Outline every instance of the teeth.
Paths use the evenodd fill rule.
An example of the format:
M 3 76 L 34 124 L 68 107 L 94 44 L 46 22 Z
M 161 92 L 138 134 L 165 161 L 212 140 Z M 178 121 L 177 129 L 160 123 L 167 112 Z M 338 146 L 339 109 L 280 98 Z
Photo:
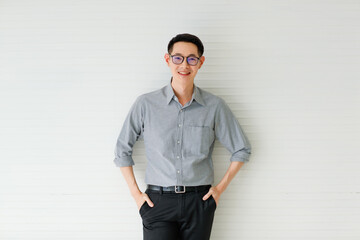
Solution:
M 181 74 L 188 74 L 188 72 L 178 72 Z

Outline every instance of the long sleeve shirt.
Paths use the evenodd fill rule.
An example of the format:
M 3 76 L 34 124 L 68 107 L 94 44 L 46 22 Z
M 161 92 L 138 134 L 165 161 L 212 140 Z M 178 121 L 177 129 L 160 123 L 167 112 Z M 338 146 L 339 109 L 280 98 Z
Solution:
M 118 167 L 131 166 L 135 164 L 132 157 L 133 147 L 136 141 L 140 139 L 144 140 L 147 162 L 145 177 L 145 183 L 164 187 L 178 185 L 192 186 L 214 184 L 214 173 L 212 155 L 215 139 L 219 140 L 222 145 L 231 153 L 230 161 L 236 161 L 247 162 L 251 153 L 251 146 L 238 121 L 223 99 L 194 85 L 192 99 L 182 107 L 174 92 L 170 81 L 167 85 L 158 90 L 140 95 L 133 104 L 126 118 L 116 143 L 114 163 Z

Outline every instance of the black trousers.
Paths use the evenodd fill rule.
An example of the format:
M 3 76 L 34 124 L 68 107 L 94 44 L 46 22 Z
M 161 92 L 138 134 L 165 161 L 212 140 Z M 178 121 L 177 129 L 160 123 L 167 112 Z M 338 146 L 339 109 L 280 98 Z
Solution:
M 215 201 L 212 196 L 205 201 L 201 198 L 209 191 L 207 190 L 197 192 L 175 193 L 160 192 L 147 189 L 146 192 L 154 204 L 154 207 L 150 207 L 146 202 L 142 205 L 139 211 L 142 218 L 143 226 L 143 234 L 144 240 L 209 240 L 211 232 L 214 215 L 217 206 Z

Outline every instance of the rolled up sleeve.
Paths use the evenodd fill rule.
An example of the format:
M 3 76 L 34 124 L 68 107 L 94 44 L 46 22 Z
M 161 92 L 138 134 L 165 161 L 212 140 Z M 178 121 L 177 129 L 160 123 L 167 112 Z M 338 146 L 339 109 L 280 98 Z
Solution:
M 142 103 L 142 96 L 139 96 L 135 101 L 130 110 L 124 122 L 116 143 L 115 152 L 114 150 L 115 157 L 113 161 L 117 167 L 122 167 L 131 166 L 135 164 L 132 157 L 133 147 L 135 143 L 138 139 L 142 138 L 144 126 L 144 113 Z
M 251 151 L 251 145 L 234 114 L 224 100 L 221 98 L 217 108 L 215 119 L 215 133 L 216 137 L 225 148 L 232 154 L 230 160 L 231 162 L 236 161 L 244 162 L 248 162 L 250 157 Z

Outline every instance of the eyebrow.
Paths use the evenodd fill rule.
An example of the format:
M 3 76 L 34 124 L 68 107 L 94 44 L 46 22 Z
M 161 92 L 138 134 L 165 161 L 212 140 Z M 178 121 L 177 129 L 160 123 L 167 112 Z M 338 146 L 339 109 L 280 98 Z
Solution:
M 186 57 L 188 57 L 193 56 L 198 58 L 195 54 L 191 54 Z M 183 55 L 179 53 L 175 53 L 174 55 L 178 55 L 183 56 Z

